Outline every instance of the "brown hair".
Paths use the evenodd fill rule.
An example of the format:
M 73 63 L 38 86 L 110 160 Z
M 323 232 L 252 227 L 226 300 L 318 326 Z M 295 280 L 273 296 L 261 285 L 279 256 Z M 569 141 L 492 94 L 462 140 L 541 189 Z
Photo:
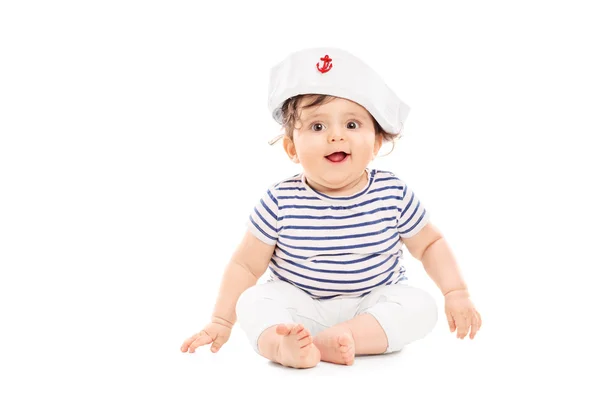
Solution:
M 300 118 L 300 103 L 304 97 L 312 98 L 312 102 L 310 102 L 301 109 L 305 109 L 324 104 L 336 98 L 330 95 L 316 94 L 304 94 L 292 97 L 286 100 L 282 106 L 282 127 L 286 132 L 270 142 L 270 144 L 275 143 L 281 137 L 286 136 L 293 140 L 293 132 L 296 125 Z M 401 137 L 400 133 L 396 134 L 390 133 L 385 131 L 369 112 L 369 116 L 370 116 L 375 128 L 375 134 L 383 136 L 383 142 L 391 142 L 395 147 L 395 142 Z

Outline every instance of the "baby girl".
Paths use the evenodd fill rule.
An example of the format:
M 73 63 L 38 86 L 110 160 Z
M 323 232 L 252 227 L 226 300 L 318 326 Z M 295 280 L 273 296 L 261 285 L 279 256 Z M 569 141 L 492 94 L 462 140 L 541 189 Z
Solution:
M 199 346 L 211 344 L 211 350 L 216 353 L 229 339 L 233 325 L 238 322 L 254 350 L 268 360 L 294 368 L 311 368 L 321 361 L 345 365 L 353 365 L 355 356 L 395 352 L 430 333 L 438 320 L 437 305 L 431 294 L 406 282 L 403 247 L 420 262 L 443 296 L 449 329 L 462 339 L 469 335 L 472 340 L 482 325 L 481 317 L 471 301 L 467 286 L 445 238 L 430 220 L 430 212 L 406 183 L 392 172 L 368 168 L 384 143 L 395 141 L 401 134 L 409 109 L 371 68 L 352 54 L 336 48 L 312 48 L 293 53 L 272 69 L 269 88 L 269 111 L 284 129 L 282 144 L 291 161 L 300 165 L 302 172 L 271 185 L 250 213 L 245 234 L 225 270 L 211 320 L 201 331 L 184 341 L 180 351 L 194 353 Z M 270 277 L 266 283 L 256 284 L 268 268 Z

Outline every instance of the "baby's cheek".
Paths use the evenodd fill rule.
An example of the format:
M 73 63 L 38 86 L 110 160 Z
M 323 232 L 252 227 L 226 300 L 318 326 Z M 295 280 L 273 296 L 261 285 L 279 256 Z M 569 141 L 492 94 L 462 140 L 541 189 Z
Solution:
M 307 159 L 320 158 L 324 156 L 323 154 L 323 150 L 316 144 L 304 143 L 303 145 L 298 148 L 298 154 Z

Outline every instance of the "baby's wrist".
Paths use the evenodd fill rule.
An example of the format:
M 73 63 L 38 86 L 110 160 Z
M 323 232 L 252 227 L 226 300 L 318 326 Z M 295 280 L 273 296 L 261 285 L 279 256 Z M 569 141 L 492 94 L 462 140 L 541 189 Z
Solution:
M 231 328 L 233 327 L 233 323 L 221 317 L 220 317 L 213 315 L 210 322 L 215 323 Z
M 468 296 L 469 296 L 468 289 L 465 287 L 458 287 L 460 288 L 456 288 L 448 290 L 443 294 L 444 296 L 445 297 L 449 295 L 453 295 L 462 294 Z

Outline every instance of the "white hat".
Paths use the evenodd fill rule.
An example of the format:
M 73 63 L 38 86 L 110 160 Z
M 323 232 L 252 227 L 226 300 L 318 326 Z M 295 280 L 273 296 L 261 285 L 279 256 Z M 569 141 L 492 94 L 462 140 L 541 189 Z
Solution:
M 410 110 L 409 106 L 399 99 L 376 72 L 358 58 L 344 50 L 328 47 L 321 47 L 302 50 L 292 53 L 271 69 L 268 96 L 268 107 L 274 119 L 279 123 L 283 123 L 281 106 L 287 99 L 300 94 L 324 94 L 348 99 L 359 104 L 369 111 L 385 131 L 392 133 L 400 133 Z

